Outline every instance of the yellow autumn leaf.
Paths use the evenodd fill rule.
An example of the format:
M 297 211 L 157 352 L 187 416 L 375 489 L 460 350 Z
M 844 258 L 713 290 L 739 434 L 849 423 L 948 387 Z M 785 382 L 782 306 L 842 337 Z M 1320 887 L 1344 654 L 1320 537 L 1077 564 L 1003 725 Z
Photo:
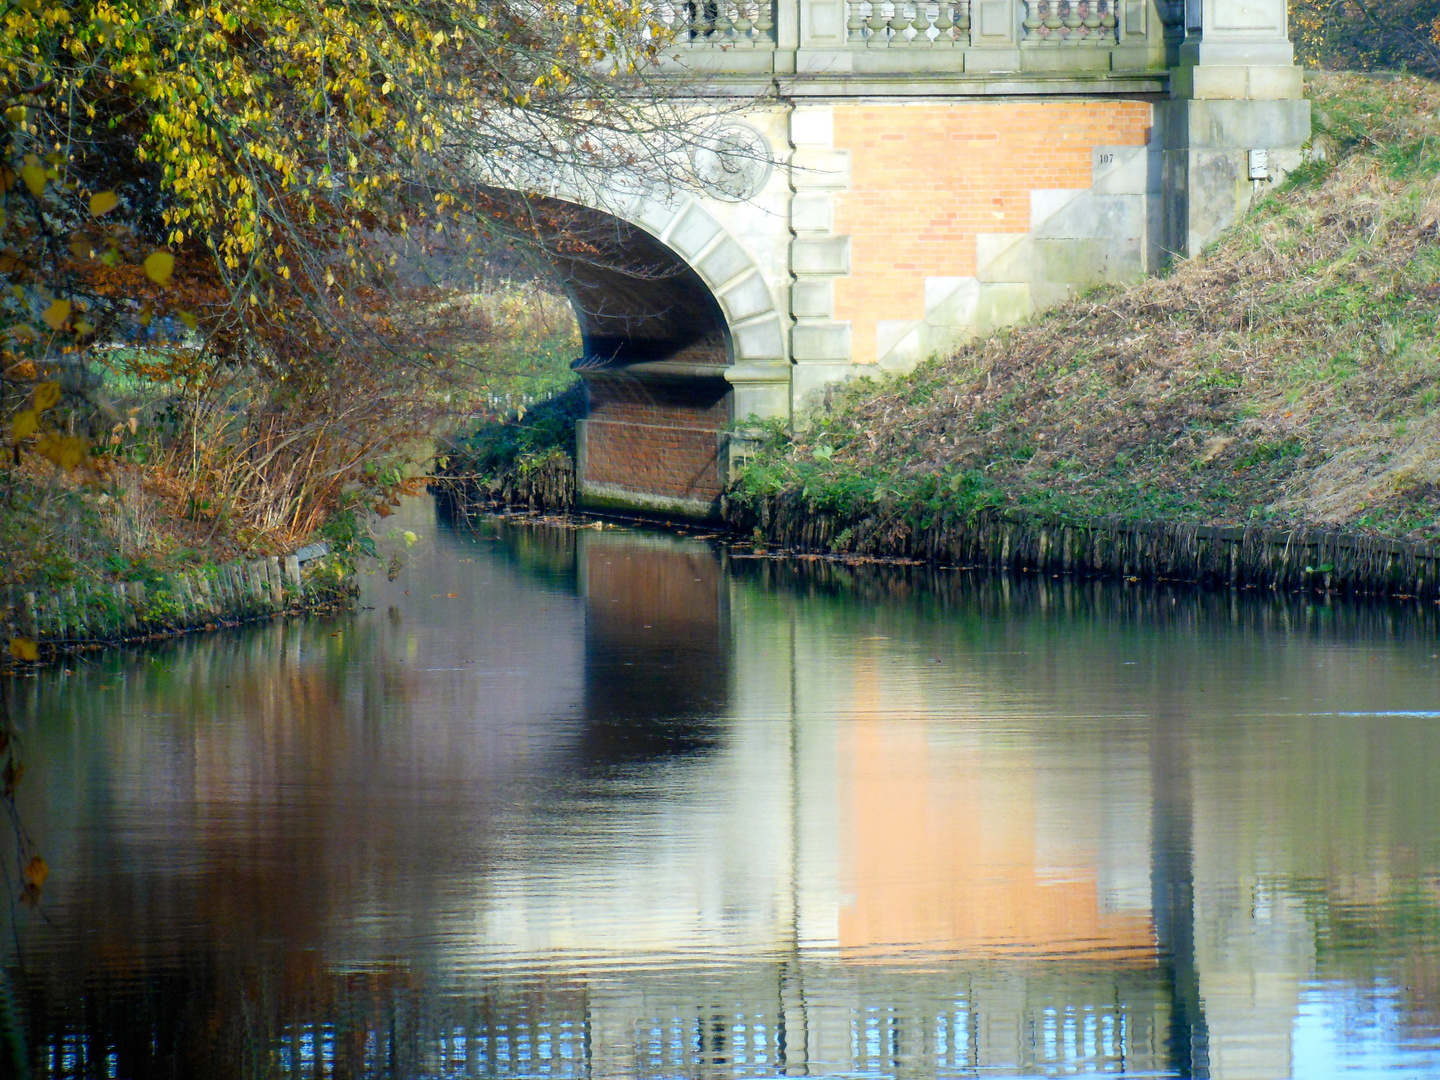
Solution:
M 26 884 L 38 889 L 42 888 L 48 878 L 49 871 L 48 866 L 43 858 L 37 855 L 31 858 L 23 870 L 23 876 Z
M 65 440 L 65 444 L 62 448 L 60 465 L 67 470 L 72 471 L 80 466 L 84 460 L 88 449 L 87 441 L 78 437 L 70 437 Z
M 42 314 L 41 318 L 51 329 L 57 331 L 61 330 L 69 316 L 71 309 L 71 302 L 64 300 L 55 300 Z
M 99 217 L 114 209 L 118 204 L 118 197 L 111 191 L 104 191 L 96 194 L 90 199 L 89 210 L 92 216 Z
M 193 331 L 197 329 L 198 323 L 196 316 L 187 311 L 177 311 L 177 316 L 180 320 L 188 329 Z
M 88 237 L 77 236 L 71 240 L 69 248 L 73 257 L 79 260 L 87 259 L 95 255 L 95 245 Z
M 169 284 L 174 267 L 175 260 L 173 255 L 167 252 L 155 251 L 144 260 L 143 267 L 146 276 L 157 284 L 164 286 Z
M 36 452 L 61 468 L 70 471 L 78 467 L 84 458 L 87 447 L 86 441 L 80 437 L 66 436 L 51 432 L 41 436 L 35 447 Z
M 21 175 L 28 189 L 35 198 L 40 198 L 43 193 L 47 180 L 44 169 L 38 165 L 24 165 L 21 170 Z
M 61 389 L 58 383 L 53 381 L 47 381 L 36 386 L 32 394 L 32 402 L 34 409 L 39 413 L 55 407 L 61 401 Z
M 33 640 L 21 637 L 15 637 L 9 641 L 9 650 L 13 658 L 17 660 L 35 662 L 39 657 L 38 646 Z
M 23 411 L 16 415 L 12 423 L 12 443 L 18 443 L 36 432 L 39 426 L 39 413 L 32 409 Z

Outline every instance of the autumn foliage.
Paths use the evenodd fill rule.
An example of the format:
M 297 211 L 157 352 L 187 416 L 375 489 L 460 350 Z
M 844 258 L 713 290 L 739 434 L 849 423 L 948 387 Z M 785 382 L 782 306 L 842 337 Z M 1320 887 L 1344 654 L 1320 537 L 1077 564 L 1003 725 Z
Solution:
M 1300 61 L 1309 67 L 1336 70 L 1404 70 L 1434 79 L 1440 77 L 1440 0 L 1294 0 L 1291 6 L 1291 25 Z
M 151 513 L 189 522 L 193 545 L 276 548 L 309 533 L 341 505 L 385 505 L 404 477 L 404 461 L 486 366 L 487 321 L 455 296 L 468 265 L 498 245 L 534 242 L 545 229 L 524 195 L 531 184 L 565 170 L 593 177 L 664 171 L 673 113 L 642 77 L 660 38 L 633 0 L 388 2 L 243 0 L 19 0 L 0 14 L 0 96 L 5 138 L 0 163 L 0 406 L 7 450 L 0 475 L 10 507 L 43 511 L 28 532 L 11 519 L 6 552 L 10 579 L 70 573 L 88 560 L 60 506 L 106 520 L 148 499 Z M 66 567 L 45 564 L 58 545 L 70 553 Z
M 532 213 L 529 187 L 566 169 L 594 178 L 664 172 L 673 113 L 641 77 L 660 39 L 636 0 L 444 0 L 10 0 L 0 12 L 0 586 L 55 586 L 84 577 L 124 577 L 162 570 L 165 558 L 206 562 L 244 551 L 276 553 L 330 522 L 350 523 L 334 539 L 364 551 L 363 518 L 418 485 L 413 466 L 450 407 L 466 399 L 487 367 L 490 320 L 455 287 L 495 246 L 554 243 L 558 231 Z M 0 686 L 0 806 L 12 819 L 20 900 L 37 904 L 49 872 L 14 811 L 22 767 L 4 686 Z M 7 662 L 37 661 L 36 641 L 8 631 Z

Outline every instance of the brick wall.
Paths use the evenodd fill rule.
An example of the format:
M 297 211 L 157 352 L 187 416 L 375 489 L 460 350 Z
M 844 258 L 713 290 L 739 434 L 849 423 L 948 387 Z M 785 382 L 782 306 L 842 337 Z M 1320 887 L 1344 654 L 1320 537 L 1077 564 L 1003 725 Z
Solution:
M 615 485 L 627 490 L 684 499 L 714 500 L 720 496 L 723 482 L 720 466 L 721 431 L 731 420 L 731 397 L 728 385 L 719 379 L 672 380 L 644 379 L 615 374 L 592 374 L 585 376 L 590 397 L 590 413 L 586 425 L 585 482 Z
M 834 233 L 851 237 L 849 275 L 836 281 L 834 318 L 851 322 L 855 362 L 875 362 L 876 321 L 924 318 L 924 278 L 976 275 L 976 233 L 1024 233 L 1030 229 L 1030 191 L 1091 186 L 1093 147 L 1145 145 L 1149 139 L 1153 107 L 1146 101 L 1076 101 L 838 105 L 834 110 L 834 147 L 850 151 L 851 189 L 836 197 Z
M 723 330 L 716 329 L 693 341 L 678 345 L 664 358 L 673 362 L 712 365 L 725 365 L 730 362 Z

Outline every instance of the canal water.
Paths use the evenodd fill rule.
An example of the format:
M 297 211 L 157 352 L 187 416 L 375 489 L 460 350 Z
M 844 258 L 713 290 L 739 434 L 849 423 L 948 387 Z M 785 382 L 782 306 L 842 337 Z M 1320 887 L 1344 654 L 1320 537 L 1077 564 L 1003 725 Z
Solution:
M 366 578 L 364 611 L 270 624 L 78 659 L 16 686 L 29 763 L 22 817 L 53 867 L 40 915 L 19 910 L 6 940 L 0 1019 L 45 1077 L 504 1077 L 1047 1076 L 1089 1072 L 1227 1078 L 1440 1076 L 1440 643 L 1434 610 L 928 570 L 771 559 L 697 539 L 624 529 L 448 524 L 420 500 L 389 521 L 421 537 L 403 574 Z

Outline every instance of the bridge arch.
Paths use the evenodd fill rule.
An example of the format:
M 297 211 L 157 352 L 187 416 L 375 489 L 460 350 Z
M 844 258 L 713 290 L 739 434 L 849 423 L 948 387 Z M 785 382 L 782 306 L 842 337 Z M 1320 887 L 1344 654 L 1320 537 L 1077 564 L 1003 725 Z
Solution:
M 656 362 L 737 364 L 787 361 L 785 326 L 770 281 L 740 239 L 697 198 L 682 191 L 660 197 L 643 194 L 621 199 L 605 193 L 584 201 L 564 192 L 542 202 L 565 213 L 570 250 L 552 250 L 552 258 L 575 307 L 585 341 L 586 361 L 626 364 Z
M 677 191 L 665 197 L 595 198 L 585 202 L 559 195 L 536 201 L 533 209 L 552 224 L 554 240 L 546 246 L 580 324 L 585 355 L 575 364 L 586 384 L 590 411 L 577 430 L 577 486 L 580 503 L 593 509 L 646 510 L 667 515 L 713 517 L 728 474 L 729 428 L 735 419 L 788 413 L 790 393 L 786 327 L 775 295 L 783 291 L 730 228 L 697 197 Z

